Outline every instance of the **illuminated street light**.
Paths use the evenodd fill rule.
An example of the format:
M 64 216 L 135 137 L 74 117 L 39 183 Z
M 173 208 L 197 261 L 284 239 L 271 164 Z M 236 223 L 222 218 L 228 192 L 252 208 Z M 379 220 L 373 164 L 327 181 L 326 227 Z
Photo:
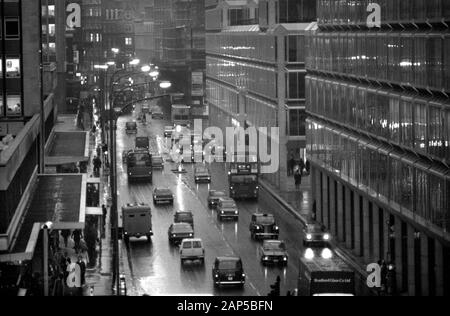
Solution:
M 116 54 L 118 54 L 120 51 L 120 49 L 116 48 L 112 48 L 111 51 Z
M 167 81 L 164 81 L 160 83 L 160 88 L 165 89 L 169 89 L 172 85 L 171 83 Z
M 139 59 L 135 59 L 131 61 L 130 64 L 130 65 L 135 66 L 139 65 L 140 61 Z
M 149 72 L 151 69 L 152 68 L 148 65 L 144 65 L 141 69 L 142 72 Z
M 159 71 L 155 71 L 157 70 L 150 72 L 149 75 L 154 78 L 159 76 L 160 72 L 159 74 Z

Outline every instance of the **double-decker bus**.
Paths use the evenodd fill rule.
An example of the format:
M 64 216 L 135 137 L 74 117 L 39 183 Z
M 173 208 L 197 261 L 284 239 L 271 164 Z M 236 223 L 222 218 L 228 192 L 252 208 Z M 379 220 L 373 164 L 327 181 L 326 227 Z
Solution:
M 171 116 L 172 122 L 174 127 L 180 126 L 185 127 L 190 127 L 190 113 L 191 107 L 187 105 L 184 93 L 179 92 L 170 94 L 172 108 L 171 106 Z
M 127 158 L 127 169 L 128 181 L 139 180 L 146 180 L 152 182 L 153 171 L 152 168 L 152 157 L 149 151 L 140 149 L 138 150 L 134 150 L 129 152 Z
M 259 193 L 259 185 L 260 167 L 259 162 L 230 162 L 228 165 L 228 170 L 229 185 L 230 197 L 234 198 L 243 199 L 258 199 Z

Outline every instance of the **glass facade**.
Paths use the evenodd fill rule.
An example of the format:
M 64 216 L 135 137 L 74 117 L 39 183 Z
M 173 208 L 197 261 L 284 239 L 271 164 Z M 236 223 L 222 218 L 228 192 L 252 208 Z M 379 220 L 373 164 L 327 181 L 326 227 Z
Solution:
M 344 73 L 348 76 L 357 77 L 377 81 L 383 81 L 408 86 L 439 91 L 450 91 L 450 63 L 450 57 L 442 52 L 450 47 L 450 35 L 446 32 L 424 33 L 418 32 L 410 33 L 406 31 L 402 33 L 390 32 L 322 32 L 311 37 L 309 42 L 311 54 L 307 58 L 307 67 L 312 70 L 334 73 Z
M 230 34 L 222 33 L 220 34 L 206 34 L 206 49 L 209 54 L 213 54 L 225 56 L 231 56 L 267 62 L 276 62 L 277 58 L 276 53 L 276 38 L 275 36 L 260 34 Z
M 377 142 L 368 142 L 356 134 L 338 131 L 318 120 L 308 119 L 308 129 L 307 133 L 308 141 L 308 153 L 314 162 L 367 194 L 387 203 L 398 210 L 410 211 L 414 216 L 419 217 L 445 231 L 450 231 L 450 171 L 438 164 L 421 162 L 415 155 L 408 155 Z
M 318 0 L 318 20 L 321 26 L 334 25 L 344 26 L 365 25 L 367 21 L 367 6 L 371 3 L 378 3 L 381 7 L 381 18 L 382 24 L 395 24 L 405 22 L 409 23 L 413 22 L 418 23 L 449 21 L 450 19 L 450 2 L 447 0 L 356 0 Z
M 22 83 L 21 79 L 22 75 L 21 44 L 21 35 L 20 20 L 21 14 L 20 1 L 6 1 L 2 0 L 0 4 L 1 23 L 0 34 L 0 88 L 1 92 L 0 95 L 1 99 L 0 106 L 0 117 L 12 117 L 21 116 L 23 111 L 22 106 Z
M 450 162 L 450 137 L 449 133 L 450 101 L 443 99 L 436 99 L 428 98 L 418 95 L 405 94 L 379 89 L 364 85 L 352 85 L 344 81 L 330 80 L 314 76 L 307 76 L 307 108 L 310 113 L 336 122 L 364 133 L 369 133 L 393 144 L 401 146 L 410 150 L 430 155 L 439 160 Z
M 237 87 L 244 89 L 271 99 L 277 99 L 277 85 L 273 83 L 277 81 L 277 71 L 272 67 L 262 66 L 257 64 L 222 58 L 218 58 L 209 56 L 206 60 L 207 73 L 213 78 Z
M 279 0 L 277 3 L 277 14 L 276 23 L 294 23 L 309 22 L 315 20 L 316 16 L 316 0 Z

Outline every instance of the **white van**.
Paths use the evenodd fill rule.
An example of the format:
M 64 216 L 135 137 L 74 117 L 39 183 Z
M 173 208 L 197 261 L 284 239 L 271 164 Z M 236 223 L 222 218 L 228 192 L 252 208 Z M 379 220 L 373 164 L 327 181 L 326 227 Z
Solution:
M 200 260 L 201 264 L 205 264 L 205 250 L 203 246 L 203 243 L 201 239 L 184 239 L 181 244 L 180 247 L 180 251 L 181 263 L 184 265 L 185 261 L 192 260 L 190 261 Z

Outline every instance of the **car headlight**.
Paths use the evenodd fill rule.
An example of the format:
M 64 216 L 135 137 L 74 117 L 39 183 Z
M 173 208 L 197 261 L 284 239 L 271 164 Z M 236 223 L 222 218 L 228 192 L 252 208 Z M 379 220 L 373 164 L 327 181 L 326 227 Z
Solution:
M 307 234 L 306 238 L 308 239 L 306 240 L 312 240 L 312 235 L 311 234 Z
M 221 210 L 221 214 L 224 214 L 226 212 L 222 211 Z
M 328 241 L 330 239 L 330 235 L 329 234 L 325 234 L 323 237 L 324 240 Z
M 279 227 L 278 226 L 274 226 L 274 230 L 277 231 L 279 230 Z
M 245 273 L 244 273 L 242 273 L 242 277 L 244 277 L 245 279 L 246 275 Z
M 237 211 L 235 211 L 235 214 L 238 215 L 240 213 Z
M 321 254 L 322 258 L 327 259 L 331 259 L 333 256 L 332 251 L 329 249 L 327 248 L 323 250 Z
M 191 237 L 194 235 L 192 233 L 188 235 Z
M 288 260 L 287 256 L 284 256 L 283 259 L 285 261 L 287 261 Z
M 219 275 L 217 274 L 216 273 L 215 278 L 219 278 Z
M 264 256 L 263 260 L 268 260 L 270 258 L 268 256 Z

